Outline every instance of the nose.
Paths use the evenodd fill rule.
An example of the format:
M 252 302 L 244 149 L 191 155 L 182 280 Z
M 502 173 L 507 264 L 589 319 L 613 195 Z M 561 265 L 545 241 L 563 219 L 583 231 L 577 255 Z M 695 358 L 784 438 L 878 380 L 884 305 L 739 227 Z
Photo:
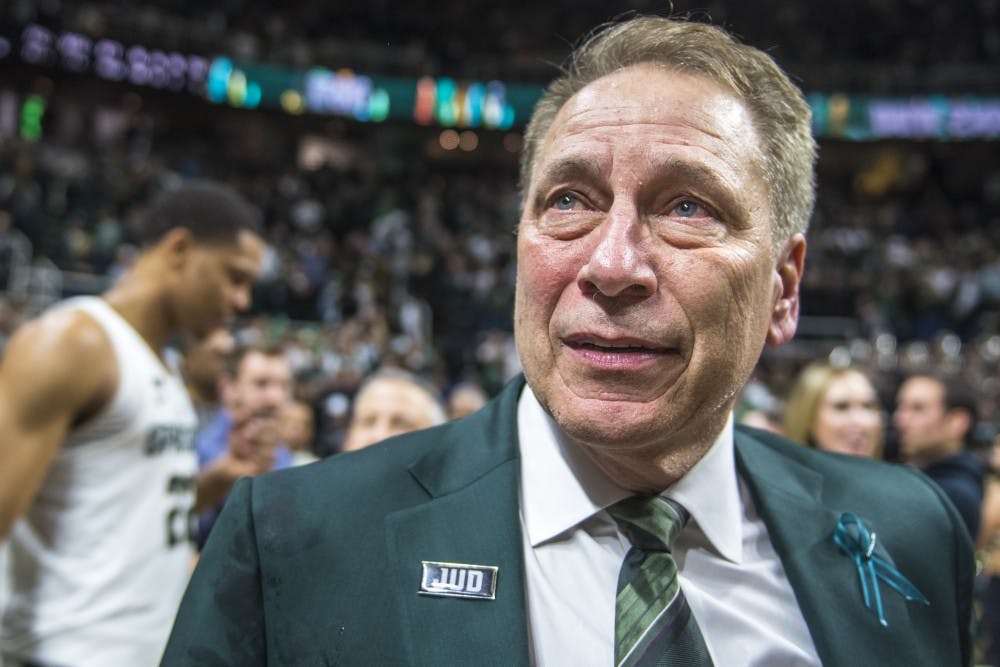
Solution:
M 656 273 L 649 260 L 646 244 L 649 240 L 648 233 L 631 202 L 616 202 L 597 231 L 599 235 L 597 243 L 587 262 L 582 266 L 578 276 L 578 282 L 583 293 L 588 296 L 623 297 L 638 299 L 646 298 L 655 292 L 657 285 Z
M 283 407 L 289 401 L 289 392 L 283 383 L 273 382 L 268 385 L 265 394 L 265 400 L 268 406 L 277 409 Z
M 231 303 L 236 312 L 243 312 L 249 309 L 251 302 L 251 290 L 250 286 L 244 285 L 233 287 L 231 298 Z

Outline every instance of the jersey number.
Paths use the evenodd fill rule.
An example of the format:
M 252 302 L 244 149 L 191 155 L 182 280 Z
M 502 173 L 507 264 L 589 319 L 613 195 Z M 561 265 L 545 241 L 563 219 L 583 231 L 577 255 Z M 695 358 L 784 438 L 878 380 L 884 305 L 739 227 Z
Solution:
M 166 516 L 166 541 L 168 548 L 184 543 L 195 543 L 197 532 L 197 516 L 192 507 L 185 505 L 172 508 Z M 193 477 L 184 477 L 174 476 L 168 481 L 167 493 L 174 495 L 183 495 L 185 500 L 189 502 L 191 489 L 195 486 Z

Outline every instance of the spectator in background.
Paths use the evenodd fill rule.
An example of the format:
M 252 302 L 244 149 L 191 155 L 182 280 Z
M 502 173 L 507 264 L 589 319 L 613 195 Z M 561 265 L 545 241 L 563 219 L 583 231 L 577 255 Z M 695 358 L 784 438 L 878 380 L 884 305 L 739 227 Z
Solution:
M 376 372 L 365 380 L 360 386 L 353 402 L 352 413 L 342 451 L 355 451 L 390 437 L 434 426 L 446 421 L 445 409 L 435 389 L 416 375 L 395 368 Z
M 275 346 L 243 345 L 231 355 L 221 382 L 222 405 L 213 418 L 197 435 L 196 442 L 199 464 L 199 486 L 205 490 L 200 506 L 198 545 L 203 546 L 233 484 L 241 477 L 288 467 L 292 464 L 292 453 L 280 442 L 282 412 L 291 398 L 292 374 L 290 365 L 281 348 Z
M 12 226 L 12 217 L 9 211 L 0 209 L 0 292 L 7 291 L 13 287 L 12 283 L 17 271 L 25 269 L 31 261 L 31 244 L 28 238 L 21 232 Z
M 315 419 L 313 408 L 305 401 L 294 399 L 284 405 L 281 415 L 281 442 L 290 450 L 292 457 L 292 465 L 302 465 L 320 460 L 314 451 Z
M 833 366 L 825 363 L 814 363 L 805 367 L 798 376 L 786 400 L 783 422 L 783 432 L 785 437 L 821 450 L 880 459 L 884 442 L 884 419 L 876 390 L 866 375 L 857 369 Z
M 228 357 L 232 355 L 235 348 L 235 338 L 227 329 L 221 328 L 185 350 L 181 367 L 186 386 L 198 416 L 199 428 L 203 427 L 216 417 L 221 402 L 220 383 L 225 373 L 225 367 Z
M 966 449 L 977 418 L 975 397 L 965 384 L 956 378 L 942 376 L 914 375 L 904 381 L 897 392 L 893 421 L 898 434 L 899 451 L 903 460 L 920 469 L 940 486 L 959 511 L 973 540 L 978 538 L 984 489 L 985 463 Z
M 476 411 L 485 405 L 488 401 L 487 393 L 476 381 L 464 381 L 455 386 L 449 394 L 447 402 L 448 419 L 458 419 Z
M 747 426 L 771 432 L 777 435 L 783 435 L 782 425 L 779 420 L 767 412 L 758 408 L 744 408 L 736 422 Z
M 141 249 L 133 267 L 102 297 L 82 297 L 64 302 L 23 326 L 5 348 L 0 366 L 0 539 L 9 537 L 9 563 L 0 587 L 5 592 L 0 629 L 0 664 L 139 667 L 156 665 L 189 574 L 193 554 L 188 516 L 196 499 L 195 412 L 179 374 L 165 364 L 164 347 L 173 336 L 204 337 L 248 304 L 265 245 L 259 234 L 259 213 L 231 189 L 212 183 L 188 183 L 163 196 L 137 224 Z
M 991 447 L 988 462 L 989 473 L 985 488 L 980 533 L 977 546 L 980 550 L 983 567 L 980 584 L 982 607 L 982 615 L 978 643 L 984 657 L 978 662 L 993 666 L 1000 666 L 1000 436 L 998 436 Z
M 734 414 L 735 422 L 774 433 L 778 435 L 783 435 L 783 427 L 781 421 L 783 406 L 780 400 L 774 396 L 768 387 L 757 378 L 753 378 L 743 387 Z

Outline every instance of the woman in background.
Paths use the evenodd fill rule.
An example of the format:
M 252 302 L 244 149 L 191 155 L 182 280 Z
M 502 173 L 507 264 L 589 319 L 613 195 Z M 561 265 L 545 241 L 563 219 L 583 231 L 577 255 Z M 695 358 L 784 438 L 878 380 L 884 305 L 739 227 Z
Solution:
M 783 424 L 785 436 L 821 450 L 880 459 L 884 438 L 883 415 L 875 388 L 866 376 L 859 370 L 847 367 L 837 367 L 822 363 L 813 363 L 804 368 L 797 378 L 787 399 Z

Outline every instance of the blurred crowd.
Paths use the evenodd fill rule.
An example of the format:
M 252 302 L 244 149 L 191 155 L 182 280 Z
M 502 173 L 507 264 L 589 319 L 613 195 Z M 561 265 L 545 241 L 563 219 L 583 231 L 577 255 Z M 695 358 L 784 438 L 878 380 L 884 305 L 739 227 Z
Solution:
M 209 176 L 235 184 L 265 210 L 272 249 L 256 300 L 258 315 L 246 335 L 277 337 L 292 349 L 297 373 L 317 395 L 355 386 L 366 373 L 384 363 L 419 371 L 444 387 L 472 374 L 492 393 L 516 370 L 509 334 L 517 199 L 513 160 L 499 168 L 494 164 L 430 165 L 414 146 L 380 148 L 402 162 L 420 163 L 392 176 L 364 152 L 314 170 L 274 156 L 271 133 L 277 117 L 235 126 L 206 143 L 191 129 L 164 135 L 163 126 L 178 123 L 137 112 L 143 103 L 134 95 L 129 110 L 62 106 L 56 135 L 30 145 L 11 140 L 0 145 L 0 271 L 33 256 L 33 271 L 15 276 L 14 304 L 0 304 L 0 323 L 10 322 L 64 293 L 94 292 L 123 271 L 134 252 L 129 230 L 153 190 L 185 176 Z M 883 396 L 890 396 L 901 370 L 946 364 L 964 373 L 981 394 L 985 415 L 995 415 L 1000 318 L 1000 165 L 987 147 L 915 144 L 869 147 L 826 144 L 823 162 L 805 280 L 800 345 L 762 363 L 759 380 L 778 398 L 786 391 L 796 368 L 832 352 L 872 368 Z M 353 66 L 371 73 L 546 80 L 571 43 L 609 10 L 602 2 L 536 5 L 478 3 L 415 8 L 379 1 L 352 8 L 304 0 L 282 3 L 147 3 L 123 13 L 112 1 L 14 0 L 0 14 L 0 23 L 12 34 L 29 22 L 156 47 L 304 68 L 318 64 Z M 810 90 L 880 93 L 900 85 L 909 92 L 977 91 L 969 76 L 983 68 L 994 91 L 1000 47 L 1000 4 L 993 0 L 946 4 L 912 0 L 805 5 L 769 0 L 763 4 L 672 2 L 674 12 L 700 11 L 771 52 Z M 660 2 L 629 2 L 629 10 L 663 12 Z M 865 25 L 865 30 L 836 29 L 850 24 Z
M 312 171 L 276 161 L 269 170 L 233 168 L 224 153 L 204 154 L 195 135 L 157 145 L 140 130 L 121 132 L 112 139 L 86 129 L 101 113 L 67 102 L 50 138 L 34 144 L 13 137 L 0 141 L 0 344 L 19 322 L 62 295 L 99 292 L 124 271 L 135 254 L 134 225 L 153 193 L 187 176 L 211 176 L 234 184 L 265 212 L 268 255 L 254 298 L 255 311 L 233 331 L 241 342 L 277 342 L 287 350 L 300 396 L 336 422 L 322 433 L 340 432 L 347 404 L 361 380 L 374 369 L 389 365 L 422 374 L 443 390 L 470 378 L 493 394 L 517 369 L 510 333 L 514 269 L 513 246 L 518 203 L 513 174 L 491 179 L 489 166 L 452 173 L 429 172 L 405 178 L 390 178 L 362 164 L 336 170 L 326 167 Z M 80 131 L 62 131 L 65 126 L 80 125 Z M 325 452 L 338 443 L 327 443 L 318 447 Z
M 612 8 L 599 1 L 536 3 L 470 1 L 429 6 L 407 5 L 381 0 L 352 5 L 296 0 L 279 4 L 235 0 L 208 4 L 185 0 L 143 4 L 125 12 L 112 0 L 12 0 L 0 18 L 17 27 L 36 20 L 48 27 L 205 55 L 224 53 L 240 59 L 307 68 L 319 63 L 386 75 L 423 75 L 544 81 L 569 50 L 569 45 L 594 25 L 626 10 L 662 14 L 669 5 L 652 0 L 635 0 Z M 883 0 L 863 3 L 842 1 L 811 5 L 773 0 L 751 3 L 673 1 L 673 12 L 708 16 L 773 54 L 809 87 L 829 90 L 933 92 L 989 92 L 996 73 L 991 66 L 1000 58 L 1000 5 L 994 0 L 943 3 L 926 0 Z M 564 39 L 554 44 L 553 34 Z
M 515 230 L 519 206 L 514 163 L 436 162 L 412 148 L 403 171 L 386 171 L 372 154 L 338 164 L 305 165 L 293 158 L 242 162 L 232 153 L 279 124 L 235 126 L 208 151 L 198 134 L 158 134 L 154 117 L 65 99 L 54 106 L 48 135 L 38 143 L 7 137 L 0 144 L 0 342 L 23 317 L 67 294 L 98 292 L 123 271 L 135 253 L 133 227 L 153 192 L 188 176 L 207 176 L 234 184 L 264 211 L 269 249 L 251 317 L 234 332 L 243 340 L 277 342 L 286 347 L 302 398 L 335 421 L 340 431 L 350 397 L 366 374 L 386 365 L 427 376 L 445 395 L 451 386 L 470 378 L 491 395 L 518 370 L 511 332 Z M 821 151 L 819 204 L 810 231 L 801 326 L 795 344 L 765 353 L 747 401 L 778 413 L 794 374 L 809 361 L 826 358 L 865 367 L 887 407 L 901 378 L 915 371 L 942 370 L 962 375 L 982 402 L 977 436 L 986 443 L 996 434 L 1000 381 L 1000 166 L 986 144 L 828 144 Z M 338 442 L 327 442 L 319 450 L 335 450 Z

